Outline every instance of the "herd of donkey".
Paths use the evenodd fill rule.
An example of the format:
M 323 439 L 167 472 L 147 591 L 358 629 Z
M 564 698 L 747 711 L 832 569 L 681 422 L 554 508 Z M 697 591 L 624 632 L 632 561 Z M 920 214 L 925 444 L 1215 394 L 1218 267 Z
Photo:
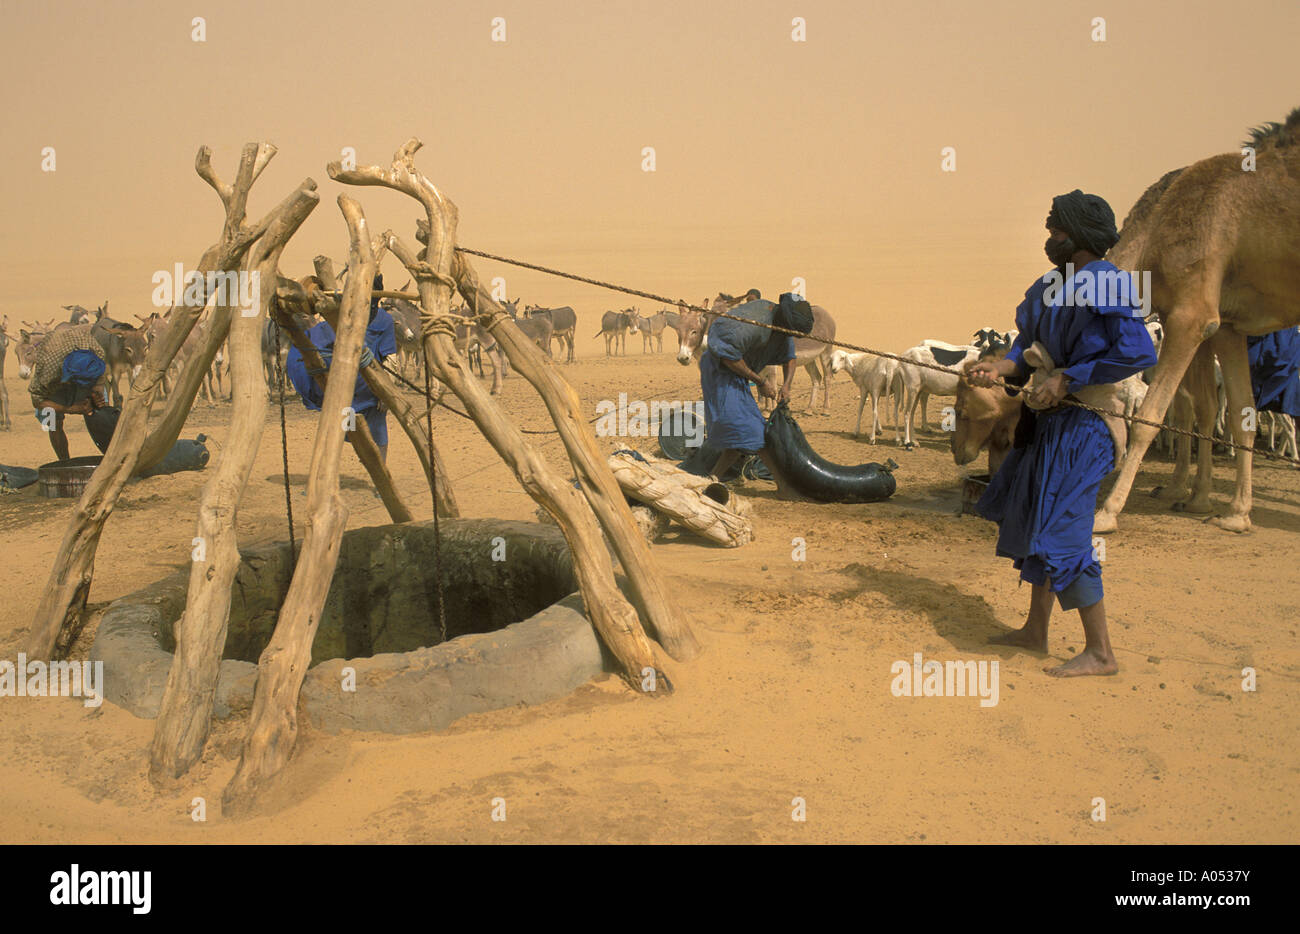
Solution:
M 1222 528 L 1243 532 L 1250 527 L 1252 450 L 1258 429 L 1267 432 L 1264 447 L 1297 458 L 1295 423 L 1289 414 L 1259 413 L 1258 424 L 1225 413 L 1255 411 L 1245 338 L 1300 325 L 1300 267 L 1294 251 L 1300 240 L 1300 107 L 1282 123 L 1271 122 L 1252 130 L 1242 152 L 1217 155 L 1165 174 L 1147 189 L 1126 217 L 1119 241 L 1105 257 L 1120 270 L 1142 270 L 1151 274 L 1149 328 L 1160 355 L 1157 366 L 1120 386 L 1125 412 L 1186 430 L 1195 426 L 1198 439 L 1196 483 L 1190 481 L 1191 444 L 1188 434 L 1176 435 L 1177 466 L 1164 494 L 1189 512 L 1208 513 L 1214 437 L 1235 444 L 1236 489 L 1227 511 L 1213 520 Z M 825 308 L 813 305 L 814 325 L 808 337 L 795 340 L 797 363 L 810 375 L 813 388 L 806 411 L 827 414 L 832 378 L 847 371 L 859 390 L 857 436 L 867 400 L 872 401 L 870 443 L 881 433 L 881 400 L 894 400 L 895 442 L 912 448 L 918 408 L 924 432 L 928 398 L 954 398 L 948 429 L 954 460 L 965 465 L 987 448 L 993 470 L 1009 442 L 1021 402 L 999 390 L 977 390 L 962 381 L 962 367 L 984 355 L 1005 353 L 1015 333 L 982 327 L 967 344 L 927 340 L 893 358 L 834 349 L 836 324 Z M 14 342 L 21 376 L 27 379 L 40 342 L 57 327 L 89 326 L 107 354 L 111 401 L 121 404 L 121 383 L 137 372 L 149 344 L 167 323 L 156 313 L 132 325 L 109 318 L 106 303 L 93 312 L 72 305 L 68 322 L 24 323 L 16 343 L 6 327 L 0 328 L 0 375 L 8 345 Z M 687 366 L 700 356 L 712 318 L 758 296 L 754 291 L 738 296 L 723 293 L 695 308 L 683 303 L 646 316 L 634 308 L 606 311 L 593 338 L 604 338 L 606 356 L 625 355 L 628 335 L 641 335 L 643 353 L 661 352 L 665 329 L 678 336 L 677 362 Z M 556 340 L 566 363 L 574 363 L 579 321 L 573 308 L 522 307 L 517 299 L 504 305 L 516 324 L 551 358 Z M 1116 484 L 1096 516 L 1096 532 L 1113 532 L 1144 454 L 1160 430 L 1136 421 Z M 422 365 L 419 308 L 398 297 L 381 301 L 393 317 L 400 375 Z M 492 392 L 500 392 L 507 367 L 505 356 L 488 330 L 477 324 L 461 324 L 456 345 L 484 378 L 483 355 L 492 363 Z M 262 337 L 268 387 L 283 379 L 275 356 L 288 348 L 269 321 Z M 225 360 L 219 355 L 201 391 L 212 404 L 224 398 Z M 204 325 L 199 323 L 174 361 L 179 368 L 204 341 Z M 0 429 L 9 427 L 8 397 L 0 378 Z

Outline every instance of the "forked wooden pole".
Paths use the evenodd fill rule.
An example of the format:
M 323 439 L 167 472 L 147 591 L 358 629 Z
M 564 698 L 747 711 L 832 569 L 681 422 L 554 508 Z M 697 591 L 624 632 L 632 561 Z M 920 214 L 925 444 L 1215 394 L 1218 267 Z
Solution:
M 616 586 L 611 561 L 589 507 L 574 488 L 562 479 L 530 445 L 489 394 L 467 370 L 454 345 L 454 319 L 447 314 L 455 285 L 451 274 L 458 209 L 414 168 L 412 157 L 422 144 L 413 139 L 399 150 L 388 170 L 377 166 L 345 170 L 338 161 L 327 167 L 331 178 L 345 183 L 389 187 L 412 196 L 425 206 L 428 223 L 425 249 L 419 256 L 392 234 L 386 236 L 389 247 L 415 278 L 420 293 L 423 339 L 427 363 L 460 400 L 494 448 L 515 473 L 527 493 L 554 517 L 570 548 L 587 612 L 596 630 L 619 663 L 623 677 L 639 691 L 648 684 L 647 671 L 655 671 L 655 693 L 666 693 L 672 688 L 636 613 Z
M 91 478 L 68 523 L 24 649 L 28 658 L 43 659 L 65 656 L 84 625 L 84 616 L 100 535 L 126 483 L 136 470 L 148 431 L 148 418 L 156 390 L 172 361 L 202 313 L 202 307 L 183 306 L 172 311 L 168 328 L 149 348 L 139 376 L 134 379 L 131 397 L 126 401 L 106 454 Z M 273 220 L 303 198 L 316 198 L 310 178 L 283 203 L 253 226 L 245 224 L 245 207 L 249 188 L 276 151 L 268 144 L 249 143 L 244 149 L 234 185 L 222 184 L 210 165 L 210 149 L 202 146 L 196 158 L 196 171 L 220 196 L 226 212 L 221 238 L 204 253 L 197 270 L 204 275 L 209 271 L 237 269 L 250 245 L 260 238 Z M 173 443 L 194 396 L 191 392 L 187 403 L 169 402 L 180 406 L 176 430 L 162 450 L 164 455 Z
M 436 443 L 431 444 L 428 435 L 411 405 L 400 391 L 392 377 L 376 360 L 361 370 L 362 375 L 376 396 L 399 423 L 413 446 L 435 498 L 441 516 L 458 517 L 460 513 L 448 472 Z M 316 292 L 307 289 L 306 298 L 312 308 L 334 327 L 338 309 L 338 301 L 329 294 L 336 284 L 331 263 L 327 257 L 319 256 L 315 259 L 317 277 L 325 291 Z
M 341 414 L 351 401 L 361 355 L 370 300 L 369 287 L 377 263 L 359 204 L 342 194 L 337 200 L 346 220 L 351 238 L 350 267 L 354 272 L 345 288 L 329 379 L 326 386 L 309 470 L 307 529 L 298 561 L 270 643 L 261 654 L 250 722 L 239 764 L 223 795 L 223 814 L 236 815 L 247 810 L 268 781 L 288 763 L 298 736 L 297 706 L 300 690 L 311 659 L 311 649 L 337 563 L 348 511 L 339 492 L 339 465 L 343 439 Z
M 403 502 L 385 462 L 364 418 L 357 418 L 355 431 L 349 433 L 347 438 L 370 476 L 393 522 L 400 523 L 412 521 L 413 515 Z M 299 352 L 311 377 L 323 390 L 327 388 L 327 368 L 319 352 L 295 319 L 281 308 L 281 295 L 278 289 L 276 299 L 272 304 L 271 312 L 275 320 Z
M 230 331 L 232 413 L 229 437 L 201 495 L 197 535 L 203 550 L 201 559 L 193 561 L 184 615 L 177 625 L 177 643 L 152 741 L 150 778 L 158 784 L 181 776 L 199 759 L 210 730 L 212 706 L 228 627 L 232 584 L 240 563 L 236 531 L 236 513 L 262 437 L 268 403 L 262 366 L 261 333 L 274 289 L 261 289 L 256 315 L 235 315 Z M 320 200 L 315 191 L 304 191 L 291 208 L 273 219 L 266 232 L 244 258 L 244 271 L 269 284 L 277 282 L 278 259 L 287 242 Z
M 580 398 L 549 358 L 515 324 L 481 284 L 475 271 L 463 254 L 457 253 L 451 270 L 459 290 L 469 307 L 484 321 L 516 371 L 535 387 L 558 429 L 583 492 L 609 540 L 630 583 L 633 602 L 667 652 L 676 660 L 690 660 L 702 651 L 686 617 L 661 574 L 648 544 L 637 527 L 623 492 L 600 451 L 582 411 Z

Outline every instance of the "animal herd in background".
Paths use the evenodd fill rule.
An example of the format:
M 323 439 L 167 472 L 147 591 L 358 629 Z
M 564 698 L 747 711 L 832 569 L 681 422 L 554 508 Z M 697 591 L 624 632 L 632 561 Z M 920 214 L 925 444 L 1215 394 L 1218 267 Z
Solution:
M 16 335 L 10 331 L 7 316 L 0 326 L 0 375 L 11 346 L 22 378 L 29 380 L 36 354 L 44 340 L 57 329 L 86 325 L 104 350 L 108 368 L 107 385 L 111 404 L 120 406 L 128 394 L 131 380 L 138 374 L 149 346 L 164 330 L 168 321 L 163 314 L 135 315 L 136 325 L 110 318 L 107 301 L 92 311 L 79 305 L 62 306 L 70 315 L 65 321 L 23 322 Z M 530 304 L 524 306 L 516 299 L 502 304 L 521 331 L 555 362 L 574 363 L 576 359 L 577 314 L 571 306 L 549 308 Z M 606 313 L 596 338 L 605 337 L 607 355 L 625 354 L 627 333 L 643 335 L 642 353 L 662 352 L 663 333 L 676 327 L 678 313 L 663 309 L 648 317 L 631 308 Z M 424 374 L 419 305 L 401 298 L 384 297 L 379 301 L 393 318 L 397 353 L 390 364 L 406 382 L 419 387 Z M 508 361 L 490 332 L 479 324 L 460 323 L 454 345 L 481 377 L 485 375 L 483 357 L 492 365 L 492 392 L 499 392 L 509 371 Z M 270 318 L 263 326 L 261 345 L 265 378 L 269 392 L 295 392 L 284 373 L 290 342 Z M 161 381 L 160 397 L 165 399 L 192 353 L 203 345 L 209 325 L 205 317 L 194 328 Z M 222 348 L 200 386 L 202 397 L 211 404 L 228 399 L 228 357 Z M 10 427 L 7 389 L 0 381 L 0 428 Z M 466 307 L 452 307 L 453 314 L 467 315 Z
M 895 443 L 911 450 L 919 432 L 928 432 L 927 407 L 930 397 L 955 400 L 964 417 L 949 441 L 958 464 L 968 463 L 984 449 L 990 450 L 990 469 L 994 469 L 1009 448 L 1020 401 L 1004 394 L 983 399 L 961 398 L 961 371 L 967 364 L 983 356 L 1005 354 L 1018 333 L 987 327 L 975 331 L 967 345 L 929 338 L 899 354 L 902 360 L 833 348 L 836 326 L 830 312 L 813 305 L 814 327 L 808 338 L 795 339 L 796 363 L 808 372 L 812 386 L 805 413 L 828 414 L 832 379 L 846 372 L 860 394 L 853 436 L 862 437 L 866 403 L 872 403 L 867 438 L 872 445 L 884 434 L 886 414 L 893 421 Z M 0 373 L 11 343 L 19 363 L 19 376 L 29 378 L 37 349 L 50 332 L 67 327 L 87 324 L 106 354 L 110 400 L 119 406 L 124 398 L 123 388 L 139 371 L 148 347 L 163 331 L 167 320 L 155 312 L 132 325 L 110 318 L 107 302 L 92 311 L 75 304 L 63 307 L 71 316 L 64 322 L 23 323 L 16 344 L 8 332 L 7 317 L 0 327 Z M 642 336 L 642 354 L 662 353 L 663 332 L 670 331 L 678 337 L 677 361 L 689 365 L 707 346 L 707 329 L 714 319 L 746 300 L 721 292 L 701 305 L 712 309 L 706 314 L 682 304 L 677 311 L 662 309 L 648 317 L 631 308 L 605 312 L 595 338 L 604 338 L 607 356 L 625 355 L 627 334 Z M 572 307 L 546 308 L 514 300 L 502 304 L 520 329 L 554 360 L 553 342 L 568 364 L 574 362 L 577 315 Z M 419 387 L 423 371 L 419 307 L 403 298 L 383 298 L 381 303 L 394 319 L 397 371 L 405 381 Z M 499 392 L 510 365 L 491 333 L 480 325 L 463 323 L 458 326 L 455 347 L 483 377 L 483 354 L 492 365 L 493 392 Z M 1287 456 L 1298 457 L 1296 424 L 1289 416 L 1259 412 L 1261 445 Z M 289 339 L 276 336 L 277 326 L 269 320 L 263 330 L 262 351 L 268 391 L 276 391 L 277 373 L 282 380 Z M 199 389 L 210 404 L 226 399 L 228 362 L 221 351 Z M 198 322 L 162 381 L 164 398 L 190 355 L 202 346 L 208 322 Z M 1189 429 L 1195 420 L 1192 392 L 1181 385 L 1166 416 L 1166 425 Z M 1136 414 L 1146 396 L 1146 374 L 1126 379 L 1119 389 L 1126 416 Z M 1168 431 L 1160 439 L 1184 471 L 1190 460 L 1190 440 Z M 1216 359 L 1214 369 L 1218 401 L 1215 436 L 1228 435 L 1223 379 Z M 0 428 L 10 427 L 7 391 L 0 384 Z M 1164 337 L 1162 326 L 1156 322 L 1147 325 L 1158 351 Z M 780 367 L 770 367 L 763 375 L 774 387 L 780 385 Z M 467 308 L 453 306 L 452 313 L 466 315 Z M 277 345 L 281 360 L 276 368 Z

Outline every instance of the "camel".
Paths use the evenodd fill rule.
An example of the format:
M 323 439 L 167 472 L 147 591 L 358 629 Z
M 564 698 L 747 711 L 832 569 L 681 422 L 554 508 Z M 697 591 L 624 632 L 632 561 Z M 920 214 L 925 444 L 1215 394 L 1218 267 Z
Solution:
M 1204 390 L 1207 377 L 1212 381 L 1211 353 L 1219 357 L 1236 451 L 1236 488 L 1227 513 L 1212 520 L 1221 528 L 1242 533 L 1251 527 L 1252 485 L 1253 399 L 1245 338 L 1300 324 L 1300 263 L 1296 262 L 1300 233 L 1300 107 L 1282 123 L 1252 131 L 1254 171 L 1246 171 L 1241 155 L 1230 153 L 1205 159 L 1172 175 L 1163 194 L 1157 194 L 1147 223 L 1124 235 L 1106 257 L 1122 269 L 1151 271 L 1151 305 L 1161 317 L 1166 337 L 1139 417 L 1160 423 L 1185 376 L 1201 387 L 1192 391 L 1199 410 L 1214 387 Z M 1143 457 L 1159 429 L 1135 423 L 1119 478 L 1094 519 L 1097 533 L 1114 532 Z M 1201 508 L 1205 502 L 1194 496 L 1188 507 Z

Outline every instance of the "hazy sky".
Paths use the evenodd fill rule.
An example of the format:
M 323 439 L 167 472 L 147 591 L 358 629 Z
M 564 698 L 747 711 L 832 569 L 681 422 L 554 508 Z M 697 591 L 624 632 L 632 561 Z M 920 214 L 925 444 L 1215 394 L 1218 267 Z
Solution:
M 756 287 L 772 298 L 803 276 L 810 299 L 833 312 L 844 338 L 900 349 L 927 336 L 963 341 L 980 324 L 1008 325 L 1028 281 L 1045 271 L 1043 222 L 1052 196 L 1076 187 L 1106 196 L 1121 218 L 1144 188 L 1166 171 L 1236 147 L 1250 125 L 1283 118 L 1300 100 L 1300 2 L 1221 2 L 730 2 L 428 2 L 77 2 L 0 0 L 0 187 L 0 312 L 11 322 L 62 316 L 59 305 L 109 300 L 115 318 L 150 313 L 154 271 L 195 263 L 220 230 L 220 202 L 191 168 L 197 147 L 210 144 L 219 173 L 230 179 L 244 141 L 271 140 L 280 152 L 254 189 L 250 215 L 260 215 L 309 175 L 319 183 L 323 201 L 284 254 L 283 273 L 306 275 L 314 254 L 346 255 L 346 231 L 324 166 L 351 145 L 362 163 L 386 163 L 412 134 L 425 141 L 418 163 L 461 208 L 460 243 L 684 298 Z M 571 304 L 585 317 L 644 301 L 479 261 L 482 276 L 506 275 L 510 295 L 546 304 Z M 354 189 L 374 227 L 413 237 L 416 203 L 388 190 Z M 941 149 L 956 149 L 956 172 L 941 172 Z M 56 172 L 41 172 L 42 148 L 55 147 Z M 506 18 L 506 42 L 492 42 L 492 19 Z M 1092 42 L 1093 17 L 1105 17 L 1106 42 Z M 805 19 L 807 42 L 791 41 L 793 18 Z M 196 15 L 206 19 L 206 42 L 190 39 Z M 656 172 L 641 170 L 645 146 L 656 148 Z M 406 276 L 390 257 L 384 271 L 399 286 Z M 598 350 L 583 334 L 579 353 Z

